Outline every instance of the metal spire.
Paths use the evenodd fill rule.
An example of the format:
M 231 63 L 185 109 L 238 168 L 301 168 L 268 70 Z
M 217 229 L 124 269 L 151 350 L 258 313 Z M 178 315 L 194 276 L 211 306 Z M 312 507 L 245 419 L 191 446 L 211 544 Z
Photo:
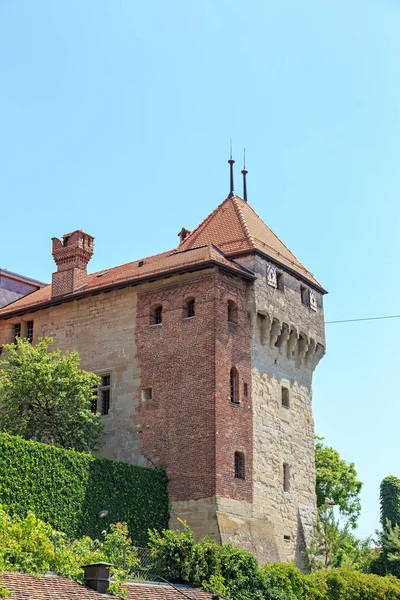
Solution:
M 233 165 L 235 162 L 232 158 L 232 138 L 230 141 L 230 158 L 228 162 L 230 166 L 230 191 L 228 197 L 229 198 L 233 197 L 235 195 L 234 190 L 234 182 Z
M 246 170 L 245 161 L 245 148 L 244 150 L 244 166 L 242 171 L 241 172 L 243 176 L 243 199 L 246 203 L 247 201 L 247 185 L 246 178 L 248 171 Z

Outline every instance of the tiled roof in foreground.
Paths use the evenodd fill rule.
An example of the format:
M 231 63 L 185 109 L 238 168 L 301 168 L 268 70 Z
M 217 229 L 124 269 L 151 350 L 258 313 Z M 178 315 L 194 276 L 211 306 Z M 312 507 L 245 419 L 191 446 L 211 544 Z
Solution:
M 187 270 L 209 266 L 216 265 L 248 278 L 254 278 L 248 270 L 224 256 L 215 246 L 209 244 L 205 246 L 187 250 L 180 248 L 176 250 L 166 252 L 101 271 L 88 275 L 86 285 L 65 296 L 52 298 L 50 284 L 10 304 L 0 311 L 0 317 L 22 310 L 35 310 L 50 302 L 60 302 L 77 297 L 126 283 L 133 283 L 162 275 L 166 275 Z
M 107 597 L 112 600 L 113 596 L 101 594 L 67 578 L 51 574 L 40 576 L 35 576 L 17 572 L 0 574 L 0 583 L 5 586 L 12 595 L 10 600 L 103 600 Z M 212 595 L 207 592 L 186 586 L 177 586 L 182 593 L 165 584 L 145 582 L 130 582 L 123 584 L 127 591 L 126 600 L 184 600 L 184 595 L 194 600 L 211 600 Z
M 249 204 L 236 195 L 225 200 L 195 229 L 189 234 L 178 249 L 192 249 L 206 244 L 213 243 L 227 256 L 236 256 L 248 252 L 259 251 L 287 267 L 315 286 L 322 289 L 321 285 L 315 278 L 258 215 Z

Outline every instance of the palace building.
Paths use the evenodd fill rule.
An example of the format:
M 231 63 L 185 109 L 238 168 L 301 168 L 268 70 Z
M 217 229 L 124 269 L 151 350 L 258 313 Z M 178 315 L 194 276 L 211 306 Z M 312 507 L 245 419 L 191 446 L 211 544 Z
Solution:
M 294 561 L 301 565 L 301 554 L 311 535 L 316 514 L 312 382 L 313 371 L 325 352 L 323 287 L 261 219 L 247 202 L 233 192 L 233 161 L 231 161 L 231 189 L 228 197 L 192 231 L 182 228 L 176 249 L 90 274 L 86 268 L 94 251 L 94 238 L 80 229 L 51 240 L 56 269 L 50 283 L 0 309 L 0 345 L 14 340 L 16 336 L 29 336 L 34 344 L 39 337 L 51 336 L 59 349 L 79 351 L 82 368 L 101 375 L 96 409 L 102 413 L 107 434 L 102 455 L 143 466 L 164 465 L 170 478 L 171 527 L 179 525 L 177 518 L 186 519 L 199 538 L 207 534 L 219 542 L 230 542 L 255 554 L 261 562 Z

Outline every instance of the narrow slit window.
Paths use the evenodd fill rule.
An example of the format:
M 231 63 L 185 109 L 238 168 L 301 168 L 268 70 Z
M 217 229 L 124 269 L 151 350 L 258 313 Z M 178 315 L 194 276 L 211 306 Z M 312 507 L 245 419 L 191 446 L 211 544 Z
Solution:
M 237 404 L 239 403 L 239 377 L 237 369 L 233 367 L 230 372 L 230 402 Z
M 290 471 L 288 463 L 284 463 L 283 466 L 283 488 L 285 492 L 289 492 L 290 488 Z
M 228 304 L 228 321 L 233 323 L 237 323 L 237 306 L 235 302 L 229 299 Z
M 283 292 L 284 290 L 284 282 L 283 273 L 281 272 L 277 272 L 276 277 L 277 286 L 276 286 L 279 291 Z
M 290 404 L 289 403 L 289 389 L 285 387 L 282 387 L 281 390 L 281 404 L 283 408 L 289 409 Z
M 163 314 L 162 313 L 162 307 L 163 306 L 159 305 L 155 307 L 154 307 L 151 314 L 151 324 L 153 325 L 157 325 L 162 323 Z
M 28 341 L 32 344 L 33 340 L 33 328 L 34 322 L 32 321 L 28 321 L 27 324 L 27 337 Z
M 303 305 L 308 306 L 309 304 L 309 292 L 308 288 L 304 286 L 300 286 L 301 301 Z
M 184 318 L 190 318 L 195 316 L 195 299 L 193 298 L 189 298 L 191 299 L 186 300 L 184 306 Z
M 105 416 L 109 414 L 111 395 L 111 378 L 110 374 L 101 376 L 101 384 L 99 390 L 99 397 L 101 410 L 101 414 Z
M 243 392 L 245 397 L 249 396 L 248 395 L 248 384 L 246 383 L 244 383 L 244 387 Z
M 20 338 L 21 336 L 21 323 L 17 323 L 19 324 L 14 324 L 13 329 L 13 334 L 14 342 L 16 342 L 17 338 Z
M 245 479 L 245 458 L 243 453 L 239 452 L 235 452 L 234 459 L 234 474 L 235 479 Z

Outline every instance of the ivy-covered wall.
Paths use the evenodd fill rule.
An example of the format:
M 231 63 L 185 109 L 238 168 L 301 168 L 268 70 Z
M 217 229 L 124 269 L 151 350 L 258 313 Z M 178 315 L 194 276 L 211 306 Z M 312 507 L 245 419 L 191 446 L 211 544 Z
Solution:
M 168 482 L 166 474 L 162 470 L 148 469 L 125 463 L 25 440 L 2 433 L 0 437 L 0 503 L 9 513 L 24 516 L 30 509 L 39 518 L 71 537 L 86 535 L 95 538 L 110 522 L 127 521 L 133 543 L 140 546 L 147 543 L 147 532 L 149 528 L 163 529 L 168 527 L 169 503 L 167 488 Z M 107 509 L 110 515 L 105 519 L 97 519 L 96 514 L 102 509 Z

